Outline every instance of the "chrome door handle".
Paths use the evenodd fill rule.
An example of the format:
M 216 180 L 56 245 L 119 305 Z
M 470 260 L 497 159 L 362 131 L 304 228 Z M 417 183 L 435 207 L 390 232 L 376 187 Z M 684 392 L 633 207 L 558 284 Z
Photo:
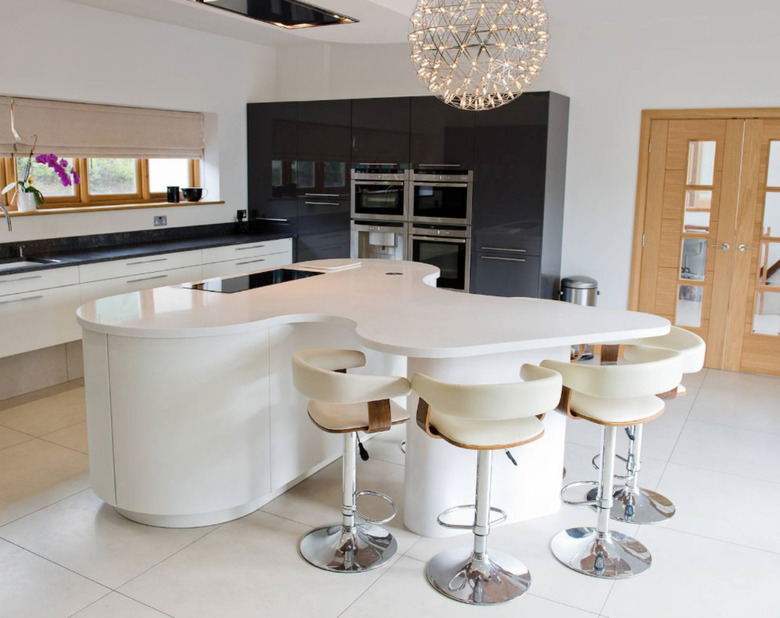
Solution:
M 716 244 L 711 243 L 709 246 L 716 248 L 720 248 L 724 250 L 724 251 L 728 251 L 730 249 L 730 245 L 728 243 Z
M 747 246 L 745 244 L 741 244 L 737 246 L 738 251 L 743 252 L 746 250 L 755 250 L 755 247 Z

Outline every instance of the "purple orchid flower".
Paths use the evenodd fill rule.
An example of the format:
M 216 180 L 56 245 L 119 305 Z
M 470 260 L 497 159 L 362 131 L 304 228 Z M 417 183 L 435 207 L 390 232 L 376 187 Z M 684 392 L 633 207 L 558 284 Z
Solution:
M 80 178 L 74 169 L 68 170 L 68 162 L 65 158 L 60 159 L 57 155 L 51 153 L 47 154 L 38 154 L 34 160 L 38 163 L 47 165 L 57 173 L 63 186 L 71 186 L 71 184 L 80 184 Z

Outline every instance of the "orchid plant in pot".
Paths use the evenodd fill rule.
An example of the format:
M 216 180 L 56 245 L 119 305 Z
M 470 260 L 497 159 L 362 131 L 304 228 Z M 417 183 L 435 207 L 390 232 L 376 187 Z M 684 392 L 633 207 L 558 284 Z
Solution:
M 18 211 L 32 211 L 45 202 L 45 198 L 39 189 L 33 186 L 34 180 L 31 174 L 33 161 L 40 164 L 44 164 L 51 168 L 58 176 L 63 186 L 66 187 L 80 183 L 80 177 L 67 160 L 51 153 L 38 155 L 33 158 L 37 136 L 25 163 L 23 173 L 19 174 L 19 179 L 7 185 L 0 193 L 5 194 L 13 189 L 17 190 L 15 194 Z

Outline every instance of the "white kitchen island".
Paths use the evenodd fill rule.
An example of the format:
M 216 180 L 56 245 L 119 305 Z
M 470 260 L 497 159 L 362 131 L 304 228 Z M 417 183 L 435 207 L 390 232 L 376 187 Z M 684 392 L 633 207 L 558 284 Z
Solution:
M 421 371 L 440 379 L 472 383 L 518 380 L 521 363 L 568 357 L 570 345 L 660 335 L 668 332 L 668 321 L 651 315 L 535 299 L 479 296 L 434 288 L 438 270 L 420 263 L 361 260 L 361 266 L 229 295 L 173 286 L 100 299 L 82 306 L 77 315 L 83 331 L 91 480 L 94 492 L 128 518 L 147 524 L 175 527 L 200 526 L 229 520 L 249 513 L 339 456 L 341 440 L 314 427 L 305 413 L 305 401 L 292 387 L 290 361 L 293 350 L 305 347 L 358 347 L 367 353 L 366 372 L 403 374 Z M 448 532 L 436 525 L 436 515 L 445 508 L 473 501 L 474 455 L 428 437 L 413 423 L 416 397 L 408 398 L 412 419 L 407 430 L 405 524 L 413 532 L 436 537 Z M 545 418 L 545 436 L 535 443 L 512 450 L 519 467 L 500 457 L 494 468 L 494 503 L 516 520 L 542 515 L 558 509 L 566 417 L 554 412 Z M 326 261 L 292 265 L 294 269 L 326 268 L 333 264 Z

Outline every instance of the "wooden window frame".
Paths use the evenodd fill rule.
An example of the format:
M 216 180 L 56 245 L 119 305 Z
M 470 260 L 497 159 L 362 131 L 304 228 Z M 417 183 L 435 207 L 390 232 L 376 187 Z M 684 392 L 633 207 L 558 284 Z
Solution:
M 167 195 L 163 192 L 150 193 L 149 180 L 149 159 L 135 159 L 136 165 L 136 192 L 131 194 L 93 195 L 89 194 L 88 157 L 73 158 L 73 167 L 79 175 L 81 182 L 75 188 L 75 196 L 57 196 L 47 197 L 43 205 L 39 206 L 37 210 L 53 210 L 61 208 L 84 208 L 134 204 L 167 203 Z M 0 189 L 17 179 L 16 162 L 14 157 L 0 158 Z M 200 186 L 200 161 L 196 159 L 188 159 L 189 181 L 189 186 Z M 9 192 L 0 199 L 12 211 L 16 211 L 16 205 L 10 203 L 13 192 Z

